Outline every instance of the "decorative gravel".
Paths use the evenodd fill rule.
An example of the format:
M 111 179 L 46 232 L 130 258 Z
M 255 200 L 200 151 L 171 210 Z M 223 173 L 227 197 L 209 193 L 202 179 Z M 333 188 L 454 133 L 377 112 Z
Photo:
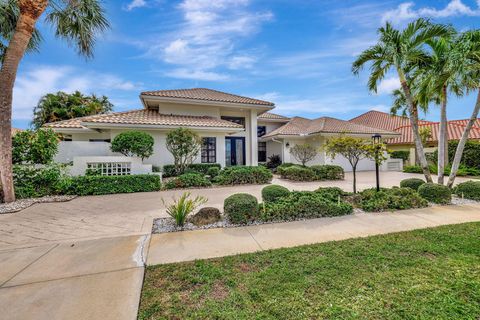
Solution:
M 63 202 L 69 201 L 77 197 L 76 196 L 68 195 L 69 196 L 64 195 L 60 196 L 49 196 L 38 198 L 23 199 L 10 203 L 0 203 L 0 214 L 12 213 L 20 211 L 29 207 L 37 203 Z
M 451 204 L 456 205 L 465 205 L 474 204 L 478 204 L 480 203 L 479 201 L 463 198 L 458 197 L 454 196 L 452 196 L 452 199 Z

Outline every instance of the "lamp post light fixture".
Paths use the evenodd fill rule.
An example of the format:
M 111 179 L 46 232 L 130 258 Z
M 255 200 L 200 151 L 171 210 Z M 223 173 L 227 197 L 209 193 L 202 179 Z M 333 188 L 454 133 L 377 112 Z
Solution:
M 373 143 L 375 147 L 375 160 L 376 180 L 376 188 L 377 192 L 380 191 L 379 171 L 379 153 L 380 149 L 381 135 L 377 133 L 372 136 Z

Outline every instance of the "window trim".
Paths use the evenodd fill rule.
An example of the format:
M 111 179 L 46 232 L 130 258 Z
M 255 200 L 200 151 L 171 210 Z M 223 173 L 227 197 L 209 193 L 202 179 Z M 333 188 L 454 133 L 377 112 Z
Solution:
M 266 133 L 266 126 L 264 125 L 260 126 L 257 126 L 257 137 L 261 137 L 265 135 Z M 260 134 L 259 131 L 260 128 L 262 128 L 263 134 Z
M 257 145 L 257 152 L 258 162 L 266 162 L 267 160 L 267 143 L 265 142 L 259 141 Z M 264 150 L 260 150 L 260 144 L 264 145 Z M 261 160 L 260 154 L 261 152 L 264 153 L 264 158 L 263 156 Z
M 217 151 L 217 138 L 215 137 L 202 137 L 201 156 L 201 163 L 216 163 Z M 208 140 L 212 139 L 213 141 L 213 148 L 212 146 L 208 141 Z M 213 150 L 213 156 L 209 155 Z

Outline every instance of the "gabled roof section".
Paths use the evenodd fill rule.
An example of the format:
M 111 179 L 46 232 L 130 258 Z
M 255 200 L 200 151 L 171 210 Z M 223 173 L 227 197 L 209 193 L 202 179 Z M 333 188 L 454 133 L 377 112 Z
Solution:
M 184 115 L 162 114 L 154 110 L 141 109 L 137 110 L 98 115 L 84 117 L 44 124 L 45 127 L 61 129 L 61 128 L 76 129 L 86 129 L 89 127 L 95 127 L 95 124 L 99 125 L 103 124 L 116 125 L 130 125 L 134 126 L 143 125 L 164 127 L 165 126 L 179 127 L 183 126 L 188 127 L 221 128 L 243 129 L 242 126 L 233 122 L 207 116 L 192 116 Z
M 223 92 L 215 90 L 204 88 L 195 88 L 191 89 L 162 90 L 152 91 L 146 91 L 141 93 L 141 96 L 161 97 L 166 98 L 171 98 L 186 99 L 208 101 L 228 103 L 243 104 L 255 105 L 268 106 L 274 106 L 274 103 L 266 101 L 242 96 Z
M 269 112 L 265 112 L 258 117 L 258 119 L 265 120 L 285 121 L 289 121 L 290 119 L 291 118 L 287 117 L 273 113 Z
M 381 129 L 369 127 L 351 122 L 329 117 L 323 117 L 311 120 L 301 117 L 293 117 L 288 123 L 264 136 L 264 138 L 279 136 L 304 136 L 323 133 L 369 134 L 373 134 L 377 133 L 387 135 L 398 135 L 398 133 Z
M 399 137 L 387 140 L 387 144 L 413 144 L 414 140 L 412 127 L 408 125 L 396 129 L 395 131 L 401 134 Z M 448 140 L 460 140 L 461 137 L 466 126 L 456 123 L 456 121 L 448 121 L 447 128 Z M 423 124 L 419 125 L 420 130 L 423 128 L 430 128 L 431 132 L 431 138 L 426 141 L 431 142 L 438 143 L 439 122 L 430 122 L 432 123 Z M 470 132 L 469 139 L 480 139 L 480 127 L 472 127 Z
M 393 115 L 383 112 L 372 110 L 353 118 L 350 122 L 375 128 L 392 131 L 400 127 L 410 125 L 410 121 L 408 117 L 399 116 Z M 430 121 L 419 120 L 419 124 L 425 124 L 430 123 Z

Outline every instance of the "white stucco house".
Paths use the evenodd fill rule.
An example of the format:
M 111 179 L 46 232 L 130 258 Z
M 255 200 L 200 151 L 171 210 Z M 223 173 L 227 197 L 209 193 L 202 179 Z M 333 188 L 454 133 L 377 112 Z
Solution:
M 97 115 L 50 123 L 44 125 L 63 135 L 65 141 L 61 142 L 56 160 L 60 162 L 70 162 L 79 157 L 119 156 L 110 152 L 110 143 L 117 134 L 129 130 L 138 130 L 146 132 L 155 137 L 154 155 L 142 162 L 147 165 L 160 166 L 173 163 L 173 158 L 166 148 L 166 135 L 168 131 L 180 127 L 189 128 L 201 135 L 203 142 L 202 149 L 195 161 L 199 163 L 219 163 L 223 166 L 240 165 L 254 165 L 267 161 L 268 157 L 275 154 L 280 155 L 283 162 L 296 162 L 290 154 L 289 148 L 298 143 L 309 143 L 320 148 L 325 140 L 332 135 L 347 134 L 369 138 L 373 134 L 378 133 L 387 138 L 396 137 L 398 133 L 366 126 L 342 120 L 325 117 L 311 120 L 299 117 L 289 118 L 271 112 L 275 107 L 274 103 L 204 88 L 150 91 L 140 93 L 140 99 L 143 109 Z M 346 170 L 350 169 L 348 163 L 339 158 L 330 160 L 321 150 L 319 154 L 309 165 L 335 163 L 342 165 Z M 373 168 L 373 163 L 365 162 L 360 169 L 369 170 Z

